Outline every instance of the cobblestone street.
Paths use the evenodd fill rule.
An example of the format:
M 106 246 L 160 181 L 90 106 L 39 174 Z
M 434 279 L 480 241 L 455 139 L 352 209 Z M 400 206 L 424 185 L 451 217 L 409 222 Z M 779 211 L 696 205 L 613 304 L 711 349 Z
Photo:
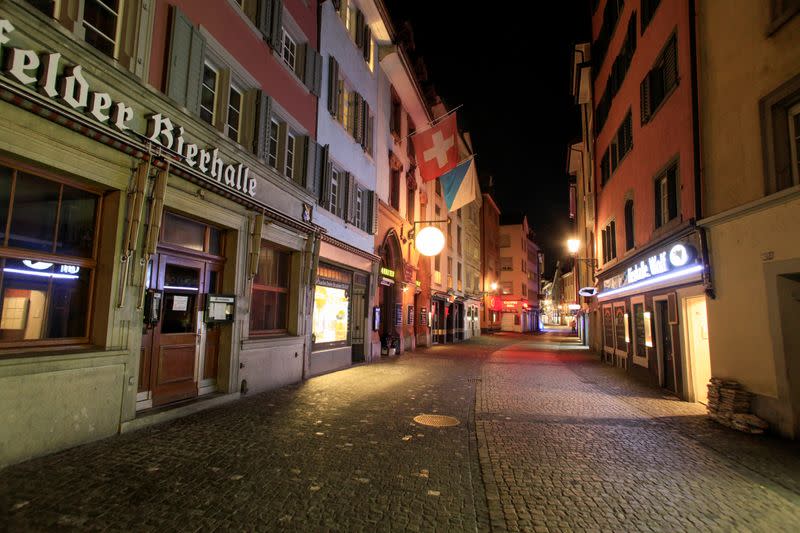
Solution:
M 297 386 L 255 396 L 175 421 L 8 467 L 0 473 L 0 525 L 12 531 L 88 530 L 139 531 L 427 531 L 795 531 L 800 520 L 800 454 L 797 445 L 770 437 L 753 437 L 717 426 L 704 416 L 704 406 L 681 402 L 628 380 L 620 371 L 599 364 L 596 357 L 576 348 L 575 341 L 550 334 L 542 336 L 502 335 L 485 336 L 461 345 L 438 347 L 316 378 Z M 450 415 L 462 422 L 456 427 L 434 428 L 413 423 L 412 417 L 424 413 Z

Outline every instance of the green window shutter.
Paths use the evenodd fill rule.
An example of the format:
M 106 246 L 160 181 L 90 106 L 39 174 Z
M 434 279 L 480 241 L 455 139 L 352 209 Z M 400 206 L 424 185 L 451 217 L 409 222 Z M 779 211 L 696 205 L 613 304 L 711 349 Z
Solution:
M 186 58 L 191 56 L 193 29 L 193 23 L 176 7 L 172 7 L 172 13 L 170 45 L 166 92 L 168 96 L 180 105 L 185 106 L 188 83 L 188 65 Z
M 322 161 L 322 155 L 323 147 L 313 140 L 309 140 L 309 144 L 307 152 L 306 181 L 305 185 L 310 194 L 318 201 L 320 197 L 320 185 L 321 181 L 319 168 Z
M 302 78 L 306 87 L 314 94 L 318 96 L 318 92 L 315 92 L 316 84 L 315 77 L 318 52 L 306 44 L 304 44 L 305 50 L 305 56 L 303 77 Z
M 329 156 L 329 145 L 324 145 L 321 149 L 317 163 L 317 167 L 319 179 L 320 193 L 318 199 L 318 203 L 327 209 L 328 207 L 328 200 L 330 195 L 331 179 L 331 173 L 332 169 Z
M 330 113 L 334 118 L 337 117 L 339 109 L 339 68 L 338 63 L 332 55 L 329 58 L 328 81 L 328 109 Z
M 266 162 L 267 156 L 269 149 L 270 120 L 271 116 L 271 98 L 264 92 L 259 90 L 256 97 L 257 107 L 256 133 L 254 136 L 254 149 L 253 151 L 262 162 Z
M 307 166 L 307 153 L 309 141 L 309 137 L 305 135 L 297 135 L 295 138 L 295 148 L 293 172 L 293 181 L 301 187 L 306 187 L 305 174 Z
M 364 27 L 363 48 L 362 46 L 364 61 L 369 62 L 371 57 L 372 51 L 371 29 L 366 24 Z

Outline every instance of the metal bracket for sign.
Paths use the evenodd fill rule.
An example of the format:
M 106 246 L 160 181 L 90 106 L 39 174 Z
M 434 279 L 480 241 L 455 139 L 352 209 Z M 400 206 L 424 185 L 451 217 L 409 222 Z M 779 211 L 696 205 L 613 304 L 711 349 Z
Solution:
M 409 231 L 408 236 L 409 239 L 414 239 L 416 233 L 416 229 L 417 225 L 424 224 L 435 224 L 448 223 L 451 221 L 448 219 L 444 219 L 442 220 L 437 220 L 417 221 L 413 222 L 412 229 Z

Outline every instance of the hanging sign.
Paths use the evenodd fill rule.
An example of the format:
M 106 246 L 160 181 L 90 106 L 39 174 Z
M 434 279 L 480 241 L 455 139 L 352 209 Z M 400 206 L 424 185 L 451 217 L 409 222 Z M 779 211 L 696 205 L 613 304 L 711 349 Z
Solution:
M 0 18 L 0 49 L 5 48 L 3 75 L 25 86 L 33 86 L 42 94 L 86 115 L 89 119 L 124 133 L 132 132 L 131 123 L 138 112 L 123 102 L 114 100 L 109 93 L 93 91 L 84 74 L 83 66 L 64 63 L 61 53 L 53 52 L 37 54 L 34 50 L 6 47 L 10 40 L 9 36 L 15 29 L 11 22 Z M 256 179 L 250 176 L 250 169 L 242 164 L 230 163 L 222 159 L 217 148 L 202 148 L 184 138 L 184 128 L 166 116 L 158 113 L 143 115 L 147 120 L 147 131 L 145 135 L 149 140 L 179 155 L 187 166 L 197 170 L 227 188 L 255 197 L 256 189 Z

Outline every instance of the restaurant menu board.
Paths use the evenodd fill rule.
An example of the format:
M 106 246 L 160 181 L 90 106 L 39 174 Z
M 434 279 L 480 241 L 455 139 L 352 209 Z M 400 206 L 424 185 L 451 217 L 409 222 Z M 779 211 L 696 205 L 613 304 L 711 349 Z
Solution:
M 397 326 L 402 326 L 403 318 L 402 304 L 401 303 L 397 303 L 396 305 L 395 303 L 395 321 L 394 325 Z
M 614 346 L 613 335 L 613 324 L 612 309 L 610 306 L 603 309 L 603 315 L 604 341 L 604 346 L 612 347 Z
M 428 313 L 427 308 L 423 307 L 420 310 L 420 317 L 419 324 L 423 326 L 427 326 L 428 324 Z
M 636 355 L 640 357 L 646 356 L 646 340 L 645 335 L 644 304 L 638 303 L 633 305 L 634 322 Z
M 627 348 L 626 344 L 625 325 L 624 319 L 625 311 L 625 306 L 619 306 L 614 308 L 614 313 L 616 340 L 616 349 L 625 351 Z
M 410 305 L 409 304 L 407 311 L 408 318 L 407 319 L 407 324 L 409 325 L 413 325 L 414 323 L 414 307 Z

